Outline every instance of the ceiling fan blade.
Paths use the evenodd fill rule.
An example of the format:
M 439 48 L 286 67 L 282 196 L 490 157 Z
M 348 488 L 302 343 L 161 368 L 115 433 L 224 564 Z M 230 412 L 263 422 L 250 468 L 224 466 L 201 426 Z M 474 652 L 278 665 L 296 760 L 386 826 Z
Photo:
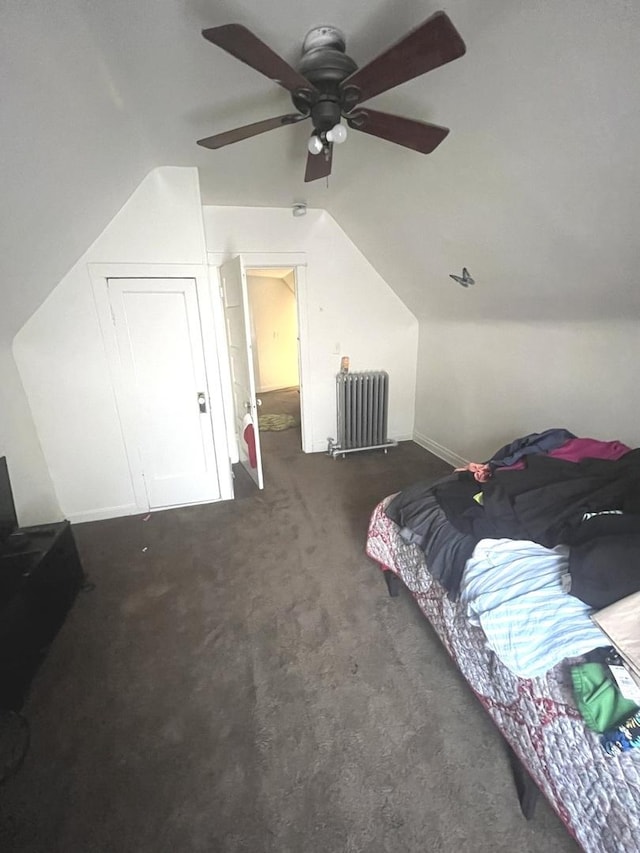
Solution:
M 465 43 L 445 12 L 439 11 L 430 16 L 426 21 L 384 52 L 343 81 L 342 90 L 353 87 L 359 90 L 358 98 L 353 103 L 360 103 L 403 83 L 462 56 L 466 51 Z
M 261 121 L 245 126 L 237 128 L 206 138 L 198 140 L 197 144 L 210 149 L 217 149 L 236 142 L 252 137 L 279 127 L 295 123 L 309 117 L 301 114 L 289 114 Z
M 229 24 L 223 26 L 206 29 L 201 32 L 204 38 L 221 48 L 239 60 L 263 74 L 291 92 L 300 89 L 304 89 L 316 92 L 315 87 L 284 60 L 246 28 L 238 24 Z
M 304 182 L 308 182 L 329 176 L 331 172 L 333 144 L 328 144 L 328 151 L 316 155 L 308 153 Z
M 347 121 L 350 127 L 417 151 L 424 154 L 431 153 L 445 138 L 449 134 L 449 129 L 444 127 L 364 108 L 357 110 L 352 117 L 347 116 Z

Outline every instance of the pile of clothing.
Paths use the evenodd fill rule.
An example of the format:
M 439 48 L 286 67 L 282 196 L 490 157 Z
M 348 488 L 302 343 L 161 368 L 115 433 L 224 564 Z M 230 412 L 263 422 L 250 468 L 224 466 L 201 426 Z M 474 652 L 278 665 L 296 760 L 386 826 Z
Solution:
M 577 707 L 588 728 L 601 735 L 601 745 L 607 754 L 614 755 L 640 747 L 640 709 L 636 701 L 626 698 L 622 693 L 612 673 L 620 666 L 621 660 L 614 647 L 607 649 L 597 649 L 587 655 L 585 662 L 571 665 L 570 674 Z M 599 652 L 604 652 L 604 663 L 598 662 Z
M 553 429 L 519 438 L 499 450 L 488 462 L 472 463 L 436 483 L 419 483 L 399 494 L 387 507 L 387 515 L 400 526 L 403 540 L 418 544 L 425 552 L 428 569 L 454 599 L 460 599 L 471 622 L 484 630 L 490 647 L 510 670 L 525 678 L 541 676 L 563 659 L 580 657 L 598 648 L 615 649 L 625 658 L 620 665 L 635 674 L 623 652 L 632 637 L 640 637 L 640 600 L 630 607 L 630 634 L 621 640 L 611 637 L 611 619 L 599 621 L 597 616 L 640 592 L 640 449 L 632 449 L 620 442 L 580 438 L 563 429 Z M 632 701 L 615 705 L 615 712 L 607 717 L 603 744 L 609 753 L 640 745 L 640 728 L 629 722 L 624 734 L 614 732 L 626 714 L 633 721 L 639 706 Z M 594 683 L 594 671 L 581 672 L 573 682 L 578 708 L 586 708 L 579 689 Z M 619 695 L 619 684 L 609 679 L 597 695 Z

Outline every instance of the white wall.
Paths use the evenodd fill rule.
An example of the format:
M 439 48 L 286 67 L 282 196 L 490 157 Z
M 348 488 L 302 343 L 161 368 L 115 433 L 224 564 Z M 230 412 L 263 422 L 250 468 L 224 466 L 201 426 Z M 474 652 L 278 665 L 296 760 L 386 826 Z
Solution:
M 31 415 L 27 398 L 12 354 L 8 346 L 0 346 L 0 456 L 6 456 L 19 523 L 23 526 L 60 520 L 62 516 Z
M 638 392 L 637 367 L 640 360 L 640 336 L 635 322 L 550 323 L 454 323 L 441 321 L 421 324 L 416 407 L 416 440 L 436 450 L 446 449 L 466 459 L 483 461 L 504 443 L 518 436 L 552 427 L 564 427 L 581 436 L 608 439 L 619 439 L 632 446 L 640 446 L 640 396 Z
M 295 386 L 299 383 L 298 368 L 297 314 L 295 293 L 284 280 L 279 278 L 247 274 L 247 281 L 254 339 L 254 356 L 257 391 L 263 392 Z
M 97 240 L 68 273 L 15 337 L 13 350 L 63 514 L 74 520 L 135 512 L 132 482 L 94 300 L 88 264 L 94 263 L 203 264 L 206 260 L 197 169 L 188 168 L 160 168 L 150 172 Z
M 3 82 L 0 109 L 1 156 L 0 161 L 3 213 L 0 231 L 0 452 L 7 455 L 19 518 L 23 525 L 56 520 L 61 514 L 11 349 L 13 337 L 117 211 L 154 162 L 155 142 L 131 101 L 130 83 L 116 54 L 121 46 L 99 22 L 105 13 L 100 4 L 61 0 L 52 5 L 38 0 L 2 3 L 0 14 L 0 78 Z M 127 17 L 130 4 L 122 0 L 107 4 L 114 23 Z
M 306 342 L 308 373 L 304 378 L 305 407 L 309 408 L 312 417 L 305 424 L 312 450 L 318 452 L 327 450 L 327 438 L 336 435 L 335 376 L 339 369 L 341 354 L 350 356 L 352 370 L 385 369 L 390 373 L 389 433 L 391 438 L 408 439 L 413 433 L 417 344 L 417 320 L 327 212 L 310 209 L 305 217 L 293 218 L 290 209 L 204 206 L 205 233 L 209 252 L 229 256 L 241 253 L 250 267 L 252 253 L 305 252 L 307 262 L 305 304 L 307 327 L 299 329 Z
M 135 512 L 135 502 L 126 452 L 91 286 L 90 264 L 203 264 L 206 252 L 197 170 L 166 167 L 151 172 L 104 231 L 17 334 L 12 348 L 62 514 L 76 521 Z M 306 295 L 307 341 L 310 369 L 307 388 L 312 416 L 310 427 L 313 450 L 325 450 L 327 437 L 335 434 L 334 378 L 342 352 L 351 356 L 353 369 L 383 367 L 391 373 L 390 435 L 404 439 L 412 434 L 417 343 L 417 322 L 332 219 L 322 211 L 312 211 L 301 221 L 293 218 L 289 210 L 206 208 L 208 248 L 221 252 L 305 252 L 308 262 Z M 23 440 L 37 460 L 38 440 L 26 431 Z M 34 511 L 45 497 L 40 488 L 33 491 Z M 11 396 L 19 402 L 19 381 Z

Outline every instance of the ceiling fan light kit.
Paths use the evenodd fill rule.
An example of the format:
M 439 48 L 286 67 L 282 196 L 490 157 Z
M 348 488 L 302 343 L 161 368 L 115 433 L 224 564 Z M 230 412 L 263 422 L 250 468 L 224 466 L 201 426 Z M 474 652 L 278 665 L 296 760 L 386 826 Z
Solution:
M 346 140 L 348 134 L 346 126 L 342 124 L 338 124 L 324 132 L 315 131 L 310 138 L 307 145 L 308 150 L 310 154 L 315 155 L 319 154 L 324 151 L 327 146 L 332 143 L 341 144 Z
M 342 31 L 330 25 L 315 27 L 305 36 L 300 62 L 297 71 L 242 25 L 233 24 L 202 30 L 205 38 L 289 91 L 296 112 L 265 120 L 199 140 L 198 145 L 214 149 L 290 124 L 311 118 L 313 131 L 307 144 L 308 152 L 305 182 L 329 176 L 331 169 L 333 145 L 345 142 L 348 127 L 426 154 L 432 152 L 449 133 L 448 128 L 360 107 L 362 102 L 462 56 L 466 50 L 464 42 L 446 14 L 441 11 L 433 15 L 361 69 L 346 53 L 346 42 Z

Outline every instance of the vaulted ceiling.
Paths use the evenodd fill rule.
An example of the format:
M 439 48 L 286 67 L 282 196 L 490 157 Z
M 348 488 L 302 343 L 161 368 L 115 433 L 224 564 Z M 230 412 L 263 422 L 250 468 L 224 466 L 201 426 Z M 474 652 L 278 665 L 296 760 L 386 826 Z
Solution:
M 271 0 L 263 4 L 241 0 L 20 0 L 7 0 L 0 15 L 0 45 L 3 217 L 0 265 L 0 337 L 10 337 L 93 240 L 150 168 L 159 165 L 198 165 L 205 204 L 287 206 L 298 200 L 328 210 L 412 310 L 422 318 L 565 320 L 628 317 L 640 312 L 637 276 L 640 223 L 640 50 L 640 5 L 632 0 L 529 0 L 524 4 L 501 0 L 433 2 L 380 0 Z M 295 66 L 306 31 L 326 22 L 344 30 L 349 54 L 362 65 L 440 7 L 445 9 L 467 43 L 467 56 L 374 99 L 370 106 L 451 127 L 451 135 L 428 157 L 353 131 L 336 153 L 330 182 L 303 183 L 308 124 L 286 127 L 217 151 L 197 148 L 195 139 L 290 110 L 287 92 L 202 39 L 201 29 L 231 22 L 241 22 Z M 463 290 L 448 277 L 466 265 L 478 284 Z

